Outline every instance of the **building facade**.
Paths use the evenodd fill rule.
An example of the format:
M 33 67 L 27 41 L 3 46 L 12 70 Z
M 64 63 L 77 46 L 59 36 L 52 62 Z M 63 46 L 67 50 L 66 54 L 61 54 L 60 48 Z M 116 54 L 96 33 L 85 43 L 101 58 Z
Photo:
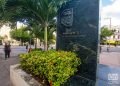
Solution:
M 11 28 L 8 26 L 3 25 L 0 29 L 0 38 L 1 36 L 0 43 L 2 45 L 4 45 L 4 43 L 9 41 L 11 44 L 12 45 L 19 45 L 20 42 L 15 40 L 11 38 L 10 34 Z

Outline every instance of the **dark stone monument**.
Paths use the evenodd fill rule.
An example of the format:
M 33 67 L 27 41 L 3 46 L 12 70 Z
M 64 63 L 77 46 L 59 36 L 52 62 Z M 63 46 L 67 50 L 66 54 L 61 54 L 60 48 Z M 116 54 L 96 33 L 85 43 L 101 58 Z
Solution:
M 59 9 L 58 13 L 57 31 L 57 50 L 73 51 L 73 52 L 77 53 L 77 54 L 79 58 L 80 56 L 82 63 L 78 69 L 78 71 L 74 76 L 69 79 L 67 83 L 64 84 L 64 86 L 95 86 L 96 80 L 97 61 L 98 40 L 99 22 L 99 0 L 73 0 L 63 4 L 63 6 Z

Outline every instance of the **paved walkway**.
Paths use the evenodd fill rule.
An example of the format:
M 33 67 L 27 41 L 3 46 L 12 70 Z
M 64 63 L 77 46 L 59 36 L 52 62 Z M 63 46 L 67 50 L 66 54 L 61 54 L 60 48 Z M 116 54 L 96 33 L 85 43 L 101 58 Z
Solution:
M 0 86 L 10 86 L 10 65 L 16 64 L 20 62 L 19 61 L 18 54 L 23 53 L 27 52 L 26 51 L 25 47 L 17 46 L 12 46 L 12 51 L 11 49 L 12 53 L 11 51 L 11 57 L 8 59 L 6 61 L 4 57 L 3 46 L 0 46 Z
M 4 60 L 3 55 L 0 54 L 0 86 L 10 86 L 10 65 L 12 65 L 18 63 L 19 59 L 18 61 L 18 57 L 14 56 L 13 56 L 10 58 L 6 60 Z

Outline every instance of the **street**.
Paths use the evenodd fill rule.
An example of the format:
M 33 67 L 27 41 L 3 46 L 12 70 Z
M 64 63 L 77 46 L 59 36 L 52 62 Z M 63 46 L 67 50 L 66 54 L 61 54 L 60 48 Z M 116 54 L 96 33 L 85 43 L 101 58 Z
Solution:
M 26 51 L 26 50 L 25 46 L 11 46 L 11 57 L 17 56 L 17 55 L 21 53 L 25 53 Z M 4 46 L 0 46 L 0 59 L 3 59 L 4 57 Z
M 99 63 L 102 64 L 106 65 L 119 66 L 120 68 L 120 46 L 115 46 L 117 47 L 111 46 L 110 45 L 109 52 L 107 52 L 107 47 L 105 46 L 102 47 L 102 52 L 100 54 Z
M 112 52 L 120 52 L 120 46 L 115 46 L 117 47 L 113 46 L 109 46 L 111 47 L 105 45 L 103 46 L 102 47 L 102 52 L 107 52 L 107 47 L 109 47 L 109 51 Z

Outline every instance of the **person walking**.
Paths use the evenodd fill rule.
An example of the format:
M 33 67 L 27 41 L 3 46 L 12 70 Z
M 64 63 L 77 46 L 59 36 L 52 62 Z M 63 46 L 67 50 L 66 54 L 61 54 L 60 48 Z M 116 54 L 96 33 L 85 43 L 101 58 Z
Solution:
M 9 58 L 10 56 L 11 49 L 10 46 L 11 48 L 10 43 L 5 43 L 4 49 L 5 55 L 5 59 Z
M 28 42 L 26 45 L 26 52 L 28 52 Z
M 111 47 L 107 47 L 107 52 L 109 52 L 109 48 Z
M 102 46 L 100 44 L 100 54 L 102 50 Z

